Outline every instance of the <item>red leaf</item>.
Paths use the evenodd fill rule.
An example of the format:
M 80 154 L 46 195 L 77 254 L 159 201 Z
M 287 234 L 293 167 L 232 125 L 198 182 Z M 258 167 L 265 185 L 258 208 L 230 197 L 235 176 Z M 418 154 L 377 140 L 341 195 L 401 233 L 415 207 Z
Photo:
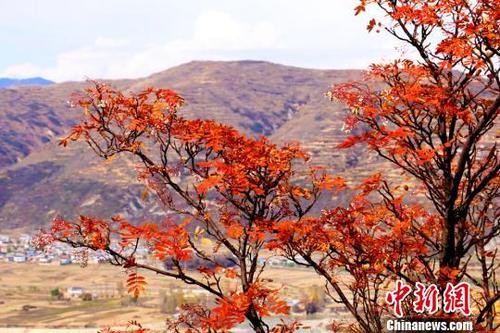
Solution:
M 218 175 L 212 175 L 207 178 L 200 183 L 196 186 L 196 189 L 199 194 L 205 194 L 210 188 L 214 186 L 222 180 L 222 177 Z

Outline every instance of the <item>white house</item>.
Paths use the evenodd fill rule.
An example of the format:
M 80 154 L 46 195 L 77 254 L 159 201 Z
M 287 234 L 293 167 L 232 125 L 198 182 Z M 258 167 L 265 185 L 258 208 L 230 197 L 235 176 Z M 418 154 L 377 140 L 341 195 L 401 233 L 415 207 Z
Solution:
M 67 293 L 69 297 L 77 297 L 81 296 L 84 292 L 84 289 L 80 287 L 71 287 L 67 289 Z
M 25 255 L 21 254 L 16 254 L 12 257 L 12 261 L 16 263 L 23 263 L 27 261 L 27 259 Z
M 10 237 L 7 235 L 0 234 L 0 244 L 6 244 L 10 243 Z

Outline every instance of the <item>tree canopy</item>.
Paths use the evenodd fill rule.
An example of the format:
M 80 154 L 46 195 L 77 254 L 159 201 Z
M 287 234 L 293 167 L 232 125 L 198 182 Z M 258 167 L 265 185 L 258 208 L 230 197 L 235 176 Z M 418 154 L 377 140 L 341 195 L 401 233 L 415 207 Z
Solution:
M 92 82 L 89 88 L 77 97 L 76 105 L 84 110 L 85 118 L 61 143 L 64 147 L 73 141 L 85 141 L 96 155 L 106 159 L 122 154 L 130 154 L 138 160 L 137 174 L 149 191 L 154 192 L 171 215 L 161 225 L 150 223 L 133 224 L 118 215 L 107 221 L 86 215 L 73 222 L 57 217 L 48 233 L 41 233 L 38 240 L 41 246 L 57 240 L 79 247 L 109 252 L 114 264 L 128 269 L 128 291 L 137 298 L 148 285 L 140 271 L 148 270 L 206 290 L 216 298 L 216 306 L 184 305 L 178 319 L 168 323 L 169 331 L 206 332 L 225 332 L 245 321 L 257 332 L 292 332 L 301 325 L 291 320 L 270 328 L 264 317 L 289 314 L 289 306 L 261 275 L 266 269 L 263 253 L 270 251 L 311 269 L 325 279 L 327 296 L 343 304 L 354 320 L 350 324 L 332 322 L 332 329 L 362 332 L 383 332 L 385 320 L 393 317 L 388 287 L 405 283 L 419 291 L 447 295 L 450 289 L 466 281 L 481 291 L 473 299 L 473 315 L 476 331 L 497 329 L 495 303 L 500 297 L 499 285 L 495 273 L 499 265 L 494 240 L 500 234 L 498 200 L 500 183 L 497 144 L 492 137 L 500 103 L 499 50 L 499 2 L 492 0 L 361 0 L 355 10 L 356 15 L 375 6 L 385 14 L 385 21 L 369 20 L 367 30 L 384 31 L 406 44 L 414 52 L 388 63 L 371 65 L 363 80 L 334 85 L 327 95 L 348 107 L 344 130 L 358 129 L 334 150 L 363 144 L 401 171 L 413 177 L 411 185 L 388 182 L 381 170 L 349 188 L 351 201 L 344 207 L 331 205 L 318 214 L 312 211 L 324 191 L 347 191 L 346 180 L 326 173 L 320 168 L 308 166 L 309 155 L 293 143 L 279 147 L 266 139 L 245 136 L 235 129 L 211 120 L 185 119 L 181 111 L 184 99 L 172 90 L 152 88 L 126 95 L 101 82 Z M 410 318 L 440 318 L 447 321 L 470 318 L 469 312 L 453 313 L 444 310 L 414 311 L 410 297 L 399 310 Z M 135 255 L 139 243 L 146 244 L 158 260 L 171 262 L 171 269 L 163 269 L 137 261 Z M 228 254 L 234 265 L 228 268 L 217 259 L 217 253 Z M 196 274 L 182 263 L 195 260 L 199 263 Z M 236 281 L 236 288 L 224 288 L 221 282 L 226 279 Z M 129 328 L 139 332 L 147 330 L 133 321 Z M 347 276 L 348 283 L 338 281 L 340 272 Z M 480 268 L 477 275 L 470 270 L 473 262 Z M 210 240 L 209 245 L 203 245 L 202 239 Z M 424 289 L 431 284 L 437 289 Z

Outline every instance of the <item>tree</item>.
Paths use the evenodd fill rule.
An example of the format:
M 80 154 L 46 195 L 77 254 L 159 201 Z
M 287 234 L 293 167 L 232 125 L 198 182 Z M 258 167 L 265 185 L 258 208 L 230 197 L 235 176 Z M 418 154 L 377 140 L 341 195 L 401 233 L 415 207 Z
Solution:
M 110 221 L 82 215 L 75 223 L 59 217 L 54 220 L 50 232 L 39 235 L 38 242 L 42 245 L 58 240 L 79 248 L 105 251 L 113 257 L 112 262 L 128 270 L 127 286 L 129 292 L 136 298 L 144 291 L 147 283 L 141 271 L 146 270 L 202 288 L 215 297 L 217 305 L 211 309 L 201 305 L 184 305 L 179 320 L 170 324 L 171 331 L 186 327 L 194 331 L 215 332 L 228 330 L 246 319 L 256 332 L 268 332 L 272 329 L 262 319 L 272 314 L 288 314 L 288 305 L 278 297 L 278 290 L 269 287 L 259 278 L 266 267 L 260 261 L 262 251 L 272 235 L 274 224 L 285 219 L 299 220 L 308 214 L 318 198 L 321 188 L 330 187 L 332 179 L 315 168 L 302 176 L 296 172 L 295 165 L 308 159 L 307 155 L 294 145 L 279 147 L 262 138 L 255 139 L 244 136 L 232 128 L 210 120 L 187 120 L 178 112 L 184 100 L 171 90 L 150 88 L 138 93 L 124 94 L 103 83 L 91 82 L 91 86 L 77 98 L 74 104 L 84 109 L 85 120 L 74 128 L 60 143 L 64 146 L 73 141 L 82 140 L 99 156 L 106 159 L 123 154 L 130 154 L 139 160 L 138 177 L 145 183 L 147 191 L 153 191 L 171 215 L 161 225 L 150 223 L 135 225 L 116 215 Z M 141 244 L 150 247 L 158 260 L 169 263 L 172 269 L 163 269 L 136 261 L 135 254 Z M 225 280 L 235 280 L 238 287 L 228 290 L 222 287 Z M 196 268 L 201 277 L 185 267 L 192 261 L 198 264 Z M 222 257 L 232 261 L 232 268 L 218 260 Z M 201 241 L 207 239 L 214 245 L 208 246 Z M 300 183 L 294 180 L 300 176 Z M 283 325 L 275 329 L 285 329 Z
M 162 313 L 171 314 L 175 313 L 178 306 L 176 298 L 176 295 L 171 292 L 167 295 L 167 293 L 163 290 L 162 290 L 159 295 L 160 301 L 160 310 Z
M 323 286 L 314 285 L 306 289 L 304 297 L 305 309 L 306 314 L 314 314 L 323 310 L 325 306 L 325 291 Z
M 500 298 L 499 286 L 496 277 L 498 250 L 491 241 L 500 234 L 498 201 L 500 183 L 497 145 L 493 136 L 500 103 L 499 52 L 499 2 L 491 0 L 361 0 L 355 10 L 357 15 L 369 6 L 380 8 L 385 15 L 387 23 L 370 20 L 367 30 L 384 30 L 416 51 L 416 59 L 398 59 L 389 63 L 372 65 L 363 80 L 334 85 L 328 95 L 333 99 L 346 104 L 350 110 L 345 121 L 345 130 L 357 129 L 361 134 L 351 136 L 338 147 L 347 148 L 356 144 L 364 144 L 399 170 L 413 176 L 416 190 L 423 193 L 418 201 L 405 199 L 407 186 L 391 186 L 378 174 L 367 179 L 358 189 L 358 193 L 348 208 L 337 208 L 325 213 L 321 219 L 309 219 L 310 227 L 304 228 L 302 223 L 292 223 L 293 228 L 283 225 L 277 246 L 292 259 L 302 258 L 326 279 L 336 298 L 347 306 L 359 324 L 358 329 L 367 332 L 383 331 L 382 315 L 387 308 L 380 294 L 385 284 L 392 279 L 401 279 L 414 286 L 419 282 L 437 284 L 442 292 L 448 284 L 465 280 L 482 289 L 481 297 L 476 297 L 476 330 L 496 330 L 494 305 Z M 335 272 L 340 266 L 351 275 L 350 298 L 336 281 Z M 470 264 L 475 261 L 479 264 L 481 274 L 471 275 Z M 374 194 L 381 198 L 377 203 Z
M 353 189 L 356 193 L 348 208 L 339 207 L 326 210 L 318 217 L 308 217 L 299 221 L 282 221 L 275 226 L 276 234 L 275 238 L 268 246 L 300 265 L 312 268 L 327 281 L 327 293 L 335 302 L 343 304 L 359 325 L 349 327 L 349 331 L 380 332 L 384 330 L 383 315 L 387 313 L 383 293 L 392 279 L 401 278 L 411 281 L 413 277 L 425 276 L 425 271 L 415 258 L 425 258 L 432 255 L 425 246 L 423 235 L 432 234 L 436 223 L 419 205 L 404 206 L 401 195 L 381 202 L 373 202 L 369 197 L 378 191 L 384 195 L 387 184 L 382 182 L 379 174 L 364 181 L 360 186 Z M 421 220 L 426 224 L 420 233 L 407 229 L 411 225 Z
M 169 323 L 171 332 L 187 327 L 192 331 L 215 332 L 227 330 L 246 319 L 257 333 L 271 331 L 263 319 L 267 315 L 288 313 L 288 307 L 260 277 L 265 267 L 259 261 L 264 249 L 276 251 L 297 263 L 311 268 L 325 279 L 328 295 L 345 306 L 357 323 L 348 328 L 360 332 L 382 332 L 384 320 L 392 316 L 383 294 L 397 279 L 413 286 L 435 283 L 442 294 L 450 284 L 468 281 L 481 289 L 481 295 L 474 298 L 476 330 L 496 330 L 494 305 L 500 297 L 496 276 L 498 251 L 490 244 L 500 234 L 498 200 L 500 177 L 496 142 L 490 138 L 498 114 L 499 98 L 499 3 L 493 0 L 360 0 L 356 13 L 363 12 L 368 6 L 377 7 L 385 13 L 388 23 L 369 20 L 368 30 L 384 30 L 411 47 L 419 59 L 398 59 L 390 63 L 371 66 L 364 80 L 334 86 L 329 94 L 331 98 L 346 104 L 350 111 L 345 120 L 345 130 L 359 129 L 338 147 L 364 144 L 395 167 L 414 177 L 414 186 L 391 184 L 378 172 L 353 188 L 353 198 L 347 207 L 330 207 L 316 217 L 309 213 L 323 189 L 345 189 L 344 179 L 325 175 L 316 169 L 299 176 L 296 165 L 307 160 L 307 155 L 294 145 L 278 147 L 263 139 L 248 138 L 229 127 L 212 121 L 184 119 L 178 111 L 184 100 L 171 90 L 151 88 L 136 94 L 126 95 L 96 81 L 76 103 L 85 110 L 86 120 L 61 141 L 62 146 L 77 140 L 84 140 L 97 155 L 106 159 L 121 154 L 132 154 L 140 163 L 139 176 L 173 214 L 163 225 L 147 224 L 133 225 L 117 215 L 109 221 L 83 216 L 76 223 L 57 218 L 49 233 L 38 237 L 41 244 L 59 240 L 75 246 L 108 251 L 115 264 L 128 269 L 128 291 L 137 297 L 147 286 L 140 270 L 148 270 L 204 289 L 216 298 L 217 306 L 184 305 L 178 320 Z M 134 254 L 140 244 L 148 244 L 159 260 L 169 263 L 172 269 L 165 270 L 136 261 Z M 411 311 L 411 298 L 401 304 L 404 314 L 426 317 Z M 195 257 L 200 263 L 197 268 L 202 278 L 186 268 Z M 233 261 L 234 267 L 223 266 L 216 256 L 217 252 Z M 446 320 L 455 320 L 461 316 L 440 311 L 437 316 Z M 469 267 L 474 262 L 479 263 L 480 275 L 473 275 Z M 293 330 L 297 324 L 274 327 L 274 331 Z M 237 288 L 222 288 L 226 280 L 237 281 Z M 201 239 L 213 241 L 213 248 L 202 245 Z M 338 271 L 347 273 L 347 281 L 340 281 Z
M 52 299 L 56 299 L 58 300 L 62 298 L 63 296 L 63 295 L 60 290 L 59 288 L 55 288 L 50 290 L 50 295 Z

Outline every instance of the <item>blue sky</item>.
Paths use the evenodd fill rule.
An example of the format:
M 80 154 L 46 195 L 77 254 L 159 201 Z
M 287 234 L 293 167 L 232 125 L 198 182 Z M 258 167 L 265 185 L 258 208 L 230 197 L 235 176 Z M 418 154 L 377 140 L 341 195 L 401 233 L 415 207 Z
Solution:
M 370 14 L 353 17 L 353 10 L 357 0 L 254 0 L 250 1 L 238 0 L 72 0 L 0 0 L 0 42 L 2 46 L 0 57 L 0 76 L 17 77 L 42 76 L 56 81 L 81 80 L 87 78 L 132 78 L 144 76 L 193 60 L 237 60 L 242 59 L 265 60 L 290 65 L 314 68 L 364 68 L 372 62 L 387 60 L 397 55 L 395 40 L 384 34 L 368 33 L 365 28 Z

